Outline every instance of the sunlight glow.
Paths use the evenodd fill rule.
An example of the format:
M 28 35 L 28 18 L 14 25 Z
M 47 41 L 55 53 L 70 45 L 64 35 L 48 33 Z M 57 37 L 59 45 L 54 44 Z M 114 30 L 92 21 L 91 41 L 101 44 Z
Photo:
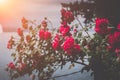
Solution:
M 0 0 L 0 5 L 5 5 L 6 4 L 8 0 Z

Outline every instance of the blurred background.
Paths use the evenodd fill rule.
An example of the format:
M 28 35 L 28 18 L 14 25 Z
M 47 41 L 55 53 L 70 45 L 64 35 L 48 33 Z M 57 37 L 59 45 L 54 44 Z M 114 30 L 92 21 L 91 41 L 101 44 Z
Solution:
M 5 32 L 12 32 L 16 30 L 16 28 L 21 27 L 21 21 L 22 17 L 24 17 L 30 20 L 36 20 L 36 23 L 40 23 L 40 22 L 44 17 L 48 17 L 48 20 L 49 18 L 52 22 L 54 26 L 55 27 L 59 26 L 60 22 L 59 24 L 60 20 L 60 12 L 61 8 L 62 8 L 60 3 L 63 2 L 72 2 L 76 0 L 0 0 L 0 32 L 4 31 Z

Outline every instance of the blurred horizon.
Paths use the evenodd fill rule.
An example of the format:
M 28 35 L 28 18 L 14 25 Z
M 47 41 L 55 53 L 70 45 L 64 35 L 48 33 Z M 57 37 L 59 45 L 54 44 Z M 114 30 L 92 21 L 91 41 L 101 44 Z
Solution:
M 43 20 L 45 16 L 46 17 L 52 22 L 54 27 L 58 27 L 60 23 L 60 12 L 61 8 L 62 8 L 60 3 L 63 3 L 75 1 L 76 0 L 7 0 L 3 1 L 5 0 L 0 0 L 0 24 L 2 27 L 4 32 L 10 32 L 17 31 L 15 30 L 19 27 L 21 27 L 21 21 L 22 17 L 24 17 L 29 20 L 36 20 L 37 25 L 38 24 L 42 21 L 40 20 Z

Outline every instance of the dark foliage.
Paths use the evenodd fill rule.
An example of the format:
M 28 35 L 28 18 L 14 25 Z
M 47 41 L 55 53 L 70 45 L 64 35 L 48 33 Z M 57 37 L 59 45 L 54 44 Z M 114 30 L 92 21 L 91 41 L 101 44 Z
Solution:
M 119 10 L 120 5 L 118 4 L 120 4 L 120 0 L 82 0 L 80 1 L 76 1 L 72 3 L 61 3 L 63 7 L 65 7 L 70 8 L 71 12 L 72 10 L 76 16 L 79 14 L 83 16 L 84 16 L 85 20 L 85 23 L 89 23 L 90 22 L 94 20 L 91 20 L 95 17 L 106 18 L 109 20 L 111 25 L 114 26 L 118 25 L 118 24 L 120 21 L 120 8 Z

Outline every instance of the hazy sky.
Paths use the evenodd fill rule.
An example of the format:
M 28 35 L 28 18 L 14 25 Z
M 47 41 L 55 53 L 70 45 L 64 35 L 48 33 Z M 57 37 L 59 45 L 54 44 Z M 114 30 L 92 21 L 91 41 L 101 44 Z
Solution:
M 67 2 L 74 1 L 76 0 L 3 0 L 5 2 L 1 2 L 3 1 L 1 0 L 0 1 L 0 23 L 3 27 L 5 32 L 6 31 L 14 31 L 16 28 L 21 26 L 21 19 L 23 16 L 28 19 L 33 20 L 37 20 L 37 24 L 38 23 L 45 17 L 48 17 L 53 23 L 54 27 L 60 26 L 59 25 L 60 19 L 59 15 L 60 17 L 60 11 L 61 7 L 60 3 L 63 2 Z

